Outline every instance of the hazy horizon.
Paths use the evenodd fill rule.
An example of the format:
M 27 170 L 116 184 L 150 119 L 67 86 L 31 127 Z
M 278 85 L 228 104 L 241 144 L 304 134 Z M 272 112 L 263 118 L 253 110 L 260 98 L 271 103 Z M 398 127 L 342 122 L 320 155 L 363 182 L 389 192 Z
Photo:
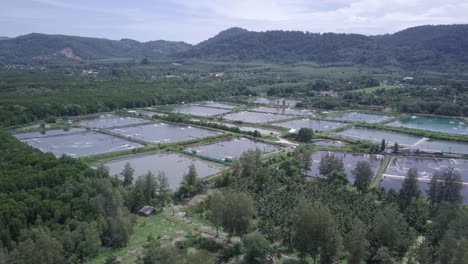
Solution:
M 140 41 L 161 40 L 182 41 L 195 44 L 207 39 L 228 28 L 239 27 L 254 31 L 279 30 L 292 30 L 322 33 L 328 32 L 373 35 L 392 33 L 411 27 L 422 25 L 455 24 L 467 24 L 468 3 L 451 0 L 443 1 L 399 0 L 391 2 L 370 0 L 320 0 L 316 1 L 298 0 L 262 0 L 254 1 L 240 0 L 235 2 L 224 0 L 206 0 L 194 1 L 174 0 L 132 1 L 131 3 L 123 1 L 97 1 L 86 0 L 78 2 L 69 0 L 18 0 L 1 4 L 0 19 L 3 25 L 0 36 L 14 37 L 31 33 L 59 34 L 114 39 L 130 38 Z

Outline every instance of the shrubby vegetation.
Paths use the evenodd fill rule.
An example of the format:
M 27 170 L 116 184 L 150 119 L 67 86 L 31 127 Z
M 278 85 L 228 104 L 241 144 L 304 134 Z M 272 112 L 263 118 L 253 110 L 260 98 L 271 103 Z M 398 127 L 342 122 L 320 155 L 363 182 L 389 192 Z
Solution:
M 404 257 L 409 258 L 411 263 L 457 263 L 449 261 L 460 261 L 463 256 L 456 252 L 464 248 L 464 241 L 468 239 L 465 225 L 458 225 L 468 214 L 464 208 L 459 206 L 460 189 L 455 188 L 458 176 L 451 170 L 444 171 L 436 187 L 432 187 L 435 196 L 428 201 L 420 199 L 418 186 L 413 183 L 418 171 L 410 170 L 400 195 L 394 192 L 389 193 L 378 189 L 369 189 L 369 175 L 368 164 L 359 163 L 353 172 L 359 183 L 355 183 L 356 188 L 346 181 L 328 180 L 339 175 L 338 179 L 346 179 L 341 160 L 331 155 L 322 157 L 321 173 L 327 179 L 304 184 L 302 180 L 304 167 L 298 161 L 302 155 L 308 155 L 304 148 L 299 148 L 295 154 L 277 164 L 273 158 L 262 162 L 258 152 L 246 152 L 238 161 L 234 161 L 233 171 L 224 175 L 218 184 L 222 191 L 213 193 L 202 207 L 209 212 L 206 216 L 214 225 L 230 230 L 223 223 L 226 193 L 243 193 L 251 198 L 256 212 L 254 220 L 255 226 L 268 241 L 245 235 L 243 240 L 244 244 L 253 246 L 244 252 L 251 255 L 246 259 L 257 260 L 275 256 L 278 252 L 268 245 L 274 241 L 282 241 L 287 248 L 285 252 L 298 252 L 300 258 L 313 259 L 318 263 L 331 263 L 345 260 L 349 263 L 360 263 L 364 261 L 374 263 L 400 263 Z M 248 234 L 254 226 L 236 234 Z M 238 214 L 232 214 L 229 218 L 243 218 Z M 422 243 L 416 242 L 418 237 L 423 237 Z M 453 232 L 458 232 L 452 240 Z
M 132 220 L 127 209 L 124 205 L 125 192 L 116 181 L 91 169 L 81 161 L 66 157 L 57 159 L 51 154 L 44 154 L 18 141 L 1 131 L 0 136 L 0 149 L 4 150 L 0 156 L 0 244 L 1 248 L 0 259 L 6 263 L 32 263 L 29 261 L 38 261 L 35 263 L 53 263 L 84 262 L 98 253 L 101 246 L 110 247 L 120 247 L 126 245 L 132 229 Z

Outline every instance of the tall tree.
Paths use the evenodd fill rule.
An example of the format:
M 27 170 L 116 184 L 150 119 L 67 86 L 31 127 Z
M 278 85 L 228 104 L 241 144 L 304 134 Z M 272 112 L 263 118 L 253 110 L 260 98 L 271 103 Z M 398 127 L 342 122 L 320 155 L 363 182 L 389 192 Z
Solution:
M 334 218 L 330 211 L 322 206 L 315 206 L 308 202 L 303 200 L 296 207 L 291 215 L 292 233 L 292 240 L 295 247 L 304 257 L 307 253 L 314 258 L 314 264 L 319 256 L 320 263 L 331 263 L 340 250 L 341 245 L 341 238 Z
M 296 140 L 302 142 L 310 142 L 313 136 L 313 130 L 309 128 L 300 128 L 296 137 Z
M 406 251 L 411 239 L 408 232 L 408 225 L 396 207 L 392 205 L 389 205 L 382 209 L 374 218 L 372 229 L 373 236 L 375 237 L 377 242 L 379 246 L 388 248 L 391 251 L 395 251 L 402 255 Z
M 170 200 L 170 188 L 168 180 L 164 172 L 159 172 L 156 179 L 158 188 L 157 188 L 156 192 L 159 199 L 159 203 L 162 207 L 163 206 Z
M 381 152 L 384 152 L 386 148 L 386 143 L 385 139 L 382 139 L 380 149 Z
M 395 142 L 392 148 L 393 153 L 398 153 L 399 151 L 399 146 L 398 142 Z
M 413 168 L 409 169 L 405 178 L 403 182 L 401 190 L 400 189 L 401 206 L 403 209 L 407 207 L 411 202 L 411 200 L 415 198 L 419 198 L 420 194 L 419 186 L 418 185 L 417 180 L 418 176 L 418 172 L 416 168 Z
M 370 162 L 363 161 L 359 161 L 356 165 L 355 169 L 352 172 L 355 178 L 354 185 L 360 192 L 367 192 L 371 183 L 374 174 L 369 163 Z
M 460 173 L 453 168 L 448 168 L 441 172 L 434 174 L 431 180 L 428 195 L 429 193 L 429 198 L 433 204 L 438 203 L 444 201 L 452 203 L 460 203 L 462 199 L 461 192 L 463 187 L 461 178 Z
M 223 217 L 226 210 L 225 205 L 226 207 L 226 203 L 224 195 L 220 192 L 219 191 L 215 191 L 214 193 L 209 196 L 208 200 L 209 204 L 209 213 L 208 218 L 213 224 L 216 228 L 216 236 L 220 235 L 219 234 L 219 227 L 222 226 L 224 217 Z
M 344 165 L 342 159 L 338 158 L 338 157 L 331 153 L 326 153 L 328 154 L 323 155 L 320 162 L 319 169 L 320 174 L 330 180 L 329 178 L 332 174 L 333 172 L 340 171 L 344 172 Z
M 123 178 L 123 184 L 126 186 L 128 186 L 132 184 L 133 182 L 134 170 L 129 162 L 127 162 L 124 167 L 123 172 L 122 170 L 121 174 Z
M 180 187 L 178 191 L 178 194 L 179 198 L 185 198 L 192 197 L 202 192 L 203 192 L 204 188 L 203 184 L 201 180 L 197 178 L 197 172 L 195 167 L 193 163 L 189 166 L 189 170 L 188 173 L 184 176 Z
M 352 224 L 350 232 L 346 235 L 345 246 L 350 255 L 349 263 L 354 264 L 359 264 L 366 259 L 369 253 L 369 249 L 370 245 L 369 241 L 367 239 L 367 228 L 363 222 L 359 219 L 355 219 Z
M 96 170 L 96 176 L 99 178 L 109 177 L 109 168 L 104 165 L 105 164 L 102 164 L 98 165 L 98 166 Z
M 241 235 L 248 231 L 251 221 L 255 213 L 255 208 L 252 200 L 249 196 L 244 193 L 238 192 L 224 192 L 223 194 L 224 198 L 220 200 L 224 203 L 222 204 L 218 204 L 214 207 L 223 212 L 219 215 L 222 219 L 221 223 L 224 229 L 231 235 Z
M 259 234 L 254 234 L 250 235 L 245 235 L 242 239 L 242 243 L 244 247 L 245 251 L 245 259 L 246 263 L 265 263 L 269 248 L 269 243 L 267 239 L 263 235 Z

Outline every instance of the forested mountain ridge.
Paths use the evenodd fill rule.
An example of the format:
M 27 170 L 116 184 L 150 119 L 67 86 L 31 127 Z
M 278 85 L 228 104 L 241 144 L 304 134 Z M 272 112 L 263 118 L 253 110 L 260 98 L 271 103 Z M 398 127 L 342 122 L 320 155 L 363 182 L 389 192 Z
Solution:
M 7 61 L 27 61 L 37 59 L 46 59 L 63 55 L 66 57 L 79 60 L 91 60 L 109 58 L 126 57 L 143 58 L 141 57 L 159 58 L 173 53 L 182 52 L 190 48 L 192 45 L 182 42 L 174 42 L 161 40 L 145 42 L 140 42 L 128 39 L 123 39 L 118 41 L 114 40 L 73 36 L 59 35 L 51 35 L 35 33 L 21 36 L 0 42 L 0 59 Z M 71 51 L 74 56 L 69 56 Z
M 185 59 L 200 59 L 238 61 L 262 61 L 284 63 L 292 63 L 306 61 L 316 62 L 322 65 L 356 65 L 382 66 L 393 65 L 397 66 L 438 69 L 449 69 L 468 66 L 468 25 L 415 26 L 393 34 L 373 36 L 367 36 L 358 34 L 314 33 L 298 31 L 282 31 L 278 30 L 261 32 L 256 32 L 238 28 L 232 28 L 221 32 L 215 36 L 196 45 L 192 45 L 182 42 L 159 41 L 140 42 L 128 39 L 123 39 L 119 41 L 104 39 L 57 35 L 50 35 L 34 33 L 5 40 L 0 42 L 0 60 L 8 62 L 27 62 L 36 59 L 45 59 L 59 56 L 79 60 L 90 60 L 121 57 L 132 58 L 141 58 L 146 57 L 156 59 L 164 58 Z
M 411 28 L 392 34 L 376 36 L 368 36 L 356 34 L 348 34 L 326 33 L 322 34 L 297 31 L 277 31 L 255 32 L 237 29 L 229 29 L 185 52 L 182 57 L 240 60 L 263 60 L 277 62 L 313 61 L 323 64 L 360 64 L 376 66 L 389 65 L 432 67 L 448 64 L 468 64 L 468 25 L 441 25 L 439 26 L 422 26 Z

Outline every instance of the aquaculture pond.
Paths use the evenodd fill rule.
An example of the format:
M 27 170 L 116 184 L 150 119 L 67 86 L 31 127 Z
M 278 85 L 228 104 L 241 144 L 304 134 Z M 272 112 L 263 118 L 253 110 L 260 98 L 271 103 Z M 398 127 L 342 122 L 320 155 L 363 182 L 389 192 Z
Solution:
M 159 117 L 163 117 L 168 115 L 167 114 L 158 112 L 156 112 L 148 110 L 134 110 L 134 112 L 128 112 L 143 116 L 144 117 L 151 118 L 155 116 Z
M 441 172 L 449 168 L 453 168 L 461 174 L 463 182 L 468 182 L 468 174 L 465 173 L 468 172 L 468 160 L 458 159 L 439 158 L 413 157 L 402 157 L 392 157 L 391 161 L 386 169 L 385 174 L 393 175 L 398 176 L 406 176 L 409 169 L 416 168 L 418 172 L 420 178 L 426 178 L 428 181 L 436 172 Z
M 380 188 L 382 188 L 388 191 L 392 190 L 396 192 L 399 192 L 402 187 L 403 181 L 403 180 L 384 177 L 381 182 L 380 184 Z M 428 197 L 429 183 L 423 182 L 418 182 L 418 186 L 422 197 L 426 198 Z M 461 191 L 461 194 L 463 198 L 463 204 L 468 204 L 468 188 L 464 187 Z
M 232 159 L 239 158 L 241 154 L 249 150 L 254 150 L 258 149 L 264 153 L 272 152 L 281 148 L 276 145 L 259 141 L 255 141 L 250 139 L 244 138 L 239 138 L 216 142 L 211 144 L 201 145 L 188 148 L 189 152 L 195 150 L 198 154 L 218 159 Z
M 321 141 L 317 141 L 313 142 L 314 145 L 321 146 L 339 147 L 343 147 L 347 145 L 346 144 L 340 141 L 336 141 L 320 140 Z
M 376 123 L 381 122 L 390 118 L 390 116 L 382 115 L 371 114 L 355 112 L 343 112 L 345 113 L 341 113 L 335 114 L 330 116 L 331 119 L 347 121 L 355 122 L 359 122 Z
M 148 120 L 132 117 L 121 116 L 114 114 L 105 114 L 103 115 L 79 118 L 73 122 L 83 126 L 90 128 L 108 128 L 125 126 L 146 123 L 150 122 Z
M 65 154 L 74 157 L 82 157 L 117 151 L 132 149 L 142 147 L 140 144 L 116 137 L 92 131 L 85 131 L 87 132 L 73 133 L 48 137 L 30 138 L 21 140 L 31 146 L 36 148 L 43 152 L 50 152 L 59 157 Z
M 418 115 L 406 117 L 401 119 L 387 124 L 387 125 L 397 127 L 402 127 L 440 132 L 451 134 L 455 134 L 468 135 L 468 125 L 461 119 L 438 117 L 420 116 L 416 116 Z
M 205 117 L 218 115 L 230 112 L 232 110 L 228 109 L 225 109 L 209 107 L 205 107 L 196 105 L 190 105 L 192 104 L 187 105 L 183 104 L 185 105 L 176 105 L 161 107 L 161 109 L 173 112 L 189 115 L 201 116 Z
M 198 105 L 208 107 L 218 108 L 227 109 L 232 109 L 236 108 L 236 105 L 231 104 L 227 103 L 211 101 L 207 101 L 203 102 L 200 102 L 192 104 L 194 105 Z
M 283 106 L 282 105 L 294 107 L 296 104 L 301 102 L 301 100 L 286 98 L 269 98 L 261 97 L 255 99 L 254 102 L 260 104 L 279 105 Z
M 347 177 L 350 182 L 354 182 L 354 176 L 352 172 L 355 168 L 357 163 L 360 161 L 365 161 L 370 163 L 372 171 L 374 172 L 374 178 L 383 164 L 384 156 L 380 155 L 366 154 L 358 154 L 354 153 L 331 151 L 333 152 L 323 151 L 318 151 L 311 154 L 311 165 L 306 175 L 323 178 L 320 172 L 319 168 L 322 157 L 327 154 L 332 154 L 341 159 L 342 159 Z
M 134 170 L 135 178 L 145 174 L 149 171 L 156 175 L 162 171 L 168 179 L 169 184 L 171 188 L 177 188 L 185 175 L 188 171 L 189 166 L 193 164 L 195 166 L 199 179 L 219 173 L 224 167 L 221 165 L 185 155 L 177 153 L 153 153 L 151 154 L 146 154 L 126 157 L 116 160 L 105 162 L 104 165 L 109 168 L 110 175 L 120 175 L 126 163 L 129 163 Z
M 389 131 L 377 129 L 365 128 L 358 127 L 354 127 L 337 133 L 336 134 L 343 136 L 357 139 L 368 140 L 376 142 L 381 142 L 383 138 L 388 142 L 392 143 L 396 142 L 402 145 L 408 145 L 408 146 L 416 144 L 418 141 L 422 140 L 422 137 L 406 134 L 398 132 Z
M 256 112 L 242 111 L 243 112 L 239 112 L 227 114 L 223 116 L 224 119 L 232 121 L 237 121 L 249 123 L 263 123 L 277 121 L 286 119 L 291 118 L 287 116 L 268 113 L 260 113 Z
M 468 154 L 468 143 L 464 142 L 451 141 L 445 140 L 437 140 L 427 139 L 429 140 L 421 141 L 421 142 L 412 148 L 416 149 L 419 149 L 423 151 L 437 152 L 454 153 L 464 154 Z
M 289 115 L 308 116 L 314 116 L 314 112 L 310 110 L 304 109 L 289 108 L 277 107 L 276 108 L 272 107 L 258 107 L 254 108 L 249 111 L 268 113 L 278 114 L 285 115 Z
M 217 131 L 205 129 L 189 126 L 166 123 L 153 123 L 144 125 L 127 127 L 123 128 L 116 128 L 109 131 L 113 132 L 126 137 L 129 137 L 148 142 L 153 143 L 170 143 L 193 140 L 207 137 L 221 135 L 222 133 Z
M 215 122 L 211 122 L 209 123 L 213 123 L 226 126 L 229 127 L 236 127 L 245 132 L 253 132 L 256 130 L 262 134 L 263 135 L 276 135 L 281 134 L 281 132 L 276 130 L 270 129 L 261 128 L 250 126 L 242 126 L 226 123 Z
M 66 134 L 77 133 L 86 131 L 86 129 L 78 128 L 71 128 L 67 129 L 64 129 L 50 130 L 31 132 L 21 133 L 15 134 L 15 137 L 20 140 L 24 139 L 33 138 L 39 138 Z
M 337 129 L 342 127 L 346 125 L 345 123 L 329 121 L 320 120 L 312 119 L 297 119 L 299 120 L 294 120 L 283 122 L 273 124 L 279 126 L 283 127 L 288 128 L 292 131 L 290 132 L 295 132 L 299 130 L 301 128 L 308 128 L 312 129 L 316 131 L 325 131 Z

